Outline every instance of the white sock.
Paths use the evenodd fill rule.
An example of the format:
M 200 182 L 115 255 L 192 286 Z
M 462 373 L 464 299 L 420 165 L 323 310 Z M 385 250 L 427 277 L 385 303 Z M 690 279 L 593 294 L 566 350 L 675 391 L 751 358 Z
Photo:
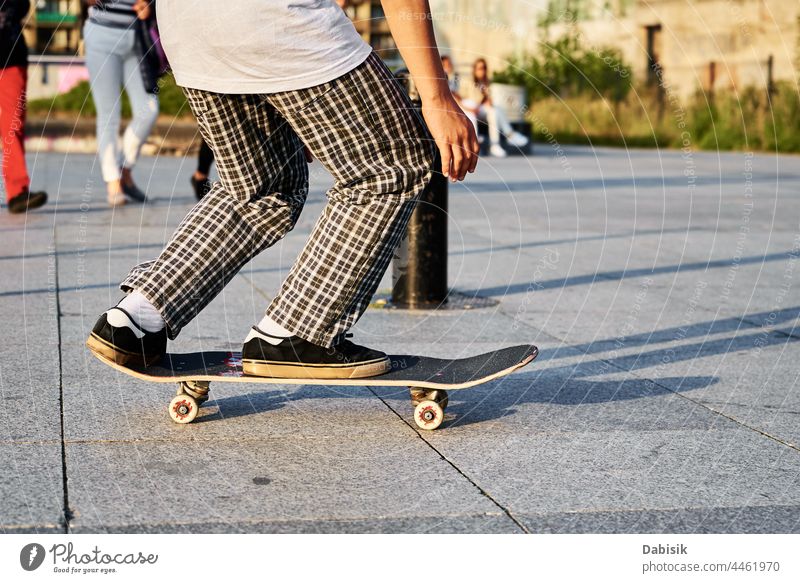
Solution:
M 284 339 L 293 336 L 294 334 L 267 316 L 265 316 L 256 326 L 252 328 L 245 340 L 245 343 L 255 337 L 260 338 L 274 345 L 278 344 Z
M 157 332 L 161 330 L 165 327 L 165 322 L 158 310 L 138 291 L 133 291 L 124 298 L 118 305 L 118 307 L 128 312 L 135 323 L 147 332 Z

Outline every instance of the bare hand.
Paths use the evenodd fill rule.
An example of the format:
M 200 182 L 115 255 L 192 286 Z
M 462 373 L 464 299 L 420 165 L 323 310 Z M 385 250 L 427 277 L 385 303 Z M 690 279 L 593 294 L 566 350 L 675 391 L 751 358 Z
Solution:
M 137 16 L 140 20 L 146 20 L 150 17 L 151 11 L 150 0 L 136 0 L 133 6 L 133 10 L 136 12 Z
M 479 146 L 473 125 L 451 97 L 435 103 L 423 104 L 422 113 L 434 140 L 441 154 L 442 164 L 442 173 L 453 182 L 463 180 L 468 172 L 474 172 L 478 160 Z

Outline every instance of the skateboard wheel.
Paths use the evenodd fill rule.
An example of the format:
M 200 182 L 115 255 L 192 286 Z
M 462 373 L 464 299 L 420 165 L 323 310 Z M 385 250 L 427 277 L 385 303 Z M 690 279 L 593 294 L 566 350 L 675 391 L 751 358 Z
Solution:
M 449 403 L 449 399 L 447 391 L 441 389 L 436 391 L 437 395 L 435 400 L 440 406 L 445 411 Z
M 417 404 L 414 411 L 414 419 L 418 427 L 427 430 L 434 430 L 440 426 L 444 418 L 444 412 L 442 408 L 437 402 L 430 400 L 425 400 Z
M 197 415 L 199 408 L 197 401 L 190 394 L 179 394 L 173 398 L 169 405 L 168 410 L 171 419 L 178 424 L 187 424 L 193 421 Z

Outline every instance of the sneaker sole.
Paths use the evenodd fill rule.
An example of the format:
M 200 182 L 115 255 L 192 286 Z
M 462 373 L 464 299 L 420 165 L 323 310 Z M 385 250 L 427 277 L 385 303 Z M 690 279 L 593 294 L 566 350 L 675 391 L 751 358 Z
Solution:
M 156 363 L 161 359 L 160 355 L 156 357 L 148 356 L 146 357 L 137 353 L 132 353 L 121 349 L 111 344 L 92 332 L 87 340 L 86 345 L 91 351 L 117 364 L 125 366 L 130 365 L 136 365 L 146 367 Z
M 353 365 L 315 365 L 299 363 L 295 364 L 274 361 L 242 360 L 243 374 L 250 376 L 278 378 L 323 379 L 353 379 L 377 376 L 391 371 L 391 362 L 388 357 Z

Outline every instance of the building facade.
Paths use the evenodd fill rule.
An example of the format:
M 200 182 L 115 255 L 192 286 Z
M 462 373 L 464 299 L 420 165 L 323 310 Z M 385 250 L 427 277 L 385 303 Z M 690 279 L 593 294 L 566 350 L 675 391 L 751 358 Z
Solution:
M 797 69 L 800 62 L 800 0 L 430 0 L 437 40 L 443 52 L 451 56 L 462 75 L 468 75 L 473 61 L 479 57 L 485 57 L 494 71 L 507 65 L 509 57 L 539 51 L 542 45 L 568 33 L 578 34 L 585 47 L 614 47 L 621 51 L 627 63 L 632 65 L 637 82 L 666 83 L 681 97 L 687 97 L 699 90 L 712 91 L 750 86 L 765 87 L 779 80 L 797 81 Z M 25 34 L 34 62 L 42 61 L 39 55 L 57 59 L 78 55 L 80 43 L 81 0 L 39 0 L 33 2 Z M 363 38 L 392 66 L 401 63 L 385 19 L 380 0 L 350 0 L 346 9 Z

